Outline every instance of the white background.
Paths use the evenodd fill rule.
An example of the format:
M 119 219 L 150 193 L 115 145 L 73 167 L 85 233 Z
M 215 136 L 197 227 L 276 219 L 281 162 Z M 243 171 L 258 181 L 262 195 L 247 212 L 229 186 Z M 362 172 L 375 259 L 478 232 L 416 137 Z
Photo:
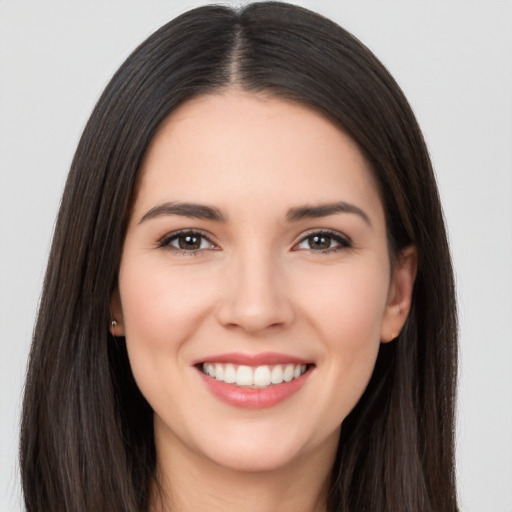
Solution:
M 420 120 L 434 161 L 445 210 L 456 269 L 460 305 L 461 351 L 457 454 L 459 492 L 462 512 L 512 512 L 512 47 L 512 1 L 452 1 L 426 0 L 338 2 L 325 0 L 298 2 L 334 19 L 366 43 L 388 67 L 403 88 Z M 19 407 L 27 354 L 55 216 L 63 184 L 81 130 L 107 80 L 133 48 L 160 25 L 199 2 L 171 1 L 54 1 L 0 0 L 0 512 L 22 511 L 16 463 Z

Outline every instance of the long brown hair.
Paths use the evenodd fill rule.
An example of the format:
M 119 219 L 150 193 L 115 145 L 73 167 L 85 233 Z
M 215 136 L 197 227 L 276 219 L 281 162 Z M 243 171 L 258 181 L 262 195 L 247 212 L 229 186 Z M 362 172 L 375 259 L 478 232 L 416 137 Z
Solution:
M 328 498 L 330 512 L 450 512 L 457 511 L 454 476 L 454 404 L 457 360 L 455 303 L 453 277 L 441 206 L 429 156 L 417 122 L 399 87 L 377 58 L 353 36 L 334 23 L 301 7 L 275 2 L 261 2 L 237 10 L 213 5 L 191 10 L 159 29 L 133 52 L 110 81 L 92 113 L 77 148 L 60 206 L 30 357 L 24 398 L 20 450 L 21 471 L 27 512 L 143 512 L 148 509 L 150 484 L 155 480 L 155 454 L 152 411 L 133 380 L 123 339 L 113 340 L 109 333 L 109 300 L 116 281 L 129 208 L 140 163 L 160 124 L 177 106 L 195 96 L 235 86 L 248 91 L 260 91 L 308 105 L 329 118 L 356 141 L 370 163 L 381 192 L 386 213 L 390 251 L 393 256 L 412 243 L 418 248 L 419 262 L 411 313 L 397 341 L 381 346 L 375 370 L 366 391 L 343 425 Z

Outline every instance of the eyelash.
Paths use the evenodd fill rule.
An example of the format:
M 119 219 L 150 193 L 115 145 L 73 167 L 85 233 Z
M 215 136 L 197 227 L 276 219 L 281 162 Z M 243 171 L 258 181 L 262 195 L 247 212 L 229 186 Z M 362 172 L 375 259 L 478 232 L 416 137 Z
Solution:
M 196 230 L 184 230 L 182 231 L 174 232 L 164 236 L 158 243 L 158 247 L 167 249 L 184 255 L 191 256 L 199 255 L 203 251 L 207 249 L 211 249 L 215 250 L 217 247 L 208 236 L 201 232 Z M 186 249 L 172 246 L 171 243 L 183 236 L 188 236 L 202 239 L 200 244 L 201 246 L 203 241 L 207 241 L 209 245 L 209 248 Z
M 210 238 L 200 231 L 194 230 L 184 230 L 182 231 L 174 232 L 164 236 L 158 243 L 158 248 L 165 248 L 187 256 L 199 255 L 203 251 L 209 249 L 214 250 L 218 247 Z M 326 254 L 333 253 L 352 248 L 353 244 L 350 238 L 335 231 L 327 230 L 316 230 L 309 233 L 302 237 L 298 243 L 293 246 L 292 250 L 302 250 L 300 249 L 295 249 L 303 243 L 314 237 L 327 238 L 332 241 L 337 242 L 338 246 L 317 250 L 311 249 L 305 249 L 315 253 Z M 188 236 L 202 239 L 200 246 L 206 241 L 209 245 L 207 248 L 187 249 L 180 247 L 175 247 L 171 245 L 172 242 L 180 239 L 178 238 Z
M 328 254 L 333 253 L 352 248 L 353 244 L 350 238 L 336 231 L 328 230 L 318 230 L 312 231 L 301 238 L 301 239 L 294 247 L 294 248 L 305 242 L 309 239 L 313 237 L 323 237 L 331 239 L 331 241 L 337 242 L 338 246 L 332 247 L 325 249 L 318 250 L 308 249 L 312 252 L 323 254 Z

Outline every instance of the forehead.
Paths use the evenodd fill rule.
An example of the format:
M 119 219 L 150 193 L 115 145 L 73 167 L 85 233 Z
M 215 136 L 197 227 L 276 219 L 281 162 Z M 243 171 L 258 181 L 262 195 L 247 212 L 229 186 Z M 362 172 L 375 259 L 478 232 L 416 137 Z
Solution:
M 150 201 L 176 200 L 211 203 L 229 209 L 237 198 L 239 204 L 248 207 L 268 205 L 285 210 L 295 203 L 306 204 L 345 200 L 364 202 L 377 216 L 382 213 L 382 205 L 371 169 L 355 142 L 324 116 L 305 106 L 291 101 L 238 91 L 200 96 L 183 104 L 165 120 L 148 148 L 140 172 L 135 206 L 147 206 Z

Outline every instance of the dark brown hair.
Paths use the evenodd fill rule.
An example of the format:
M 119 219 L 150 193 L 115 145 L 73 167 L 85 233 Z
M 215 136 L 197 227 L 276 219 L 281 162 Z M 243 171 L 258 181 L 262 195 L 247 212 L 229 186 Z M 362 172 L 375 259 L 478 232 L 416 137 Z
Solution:
M 155 480 L 155 454 L 152 411 L 133 380 L 123 339 L 113 340 L 109 333 L 109 299 L 115 286 L 129 208 L 140 164 L 148 146 L 163 120 L 178 106 L 194 96 L 233 87 L 297 101 L 323 113 L 356 141 L 371 165 L 382 196 L 387 219 L 390 253 L 397 256 L 407 245 L 416 245 L 420 260 L 410 315 L 397 341 L 381 346 L 374 374 L 362 398 L 343 424 L 328 500 L 329 512 L 450 512 L 457 511 L 454 476 L 454 404 L 456 373 L 456 318 L 453 277 L 442 212 L 431 164 L 419 127 L 404 96 L 386 69 L 364 45 L 336 24 L 301 7 L 265 1 L 237 9 L 210 5 L 189 11 L 155 32 L 133 52 L 110 81 L 91 115 L 78 146 L 64 192 L 56 227 L 29 362 L 22 416 L 20 462 L 27 512 L 142 512 L 148 509 L 150 484 Z

